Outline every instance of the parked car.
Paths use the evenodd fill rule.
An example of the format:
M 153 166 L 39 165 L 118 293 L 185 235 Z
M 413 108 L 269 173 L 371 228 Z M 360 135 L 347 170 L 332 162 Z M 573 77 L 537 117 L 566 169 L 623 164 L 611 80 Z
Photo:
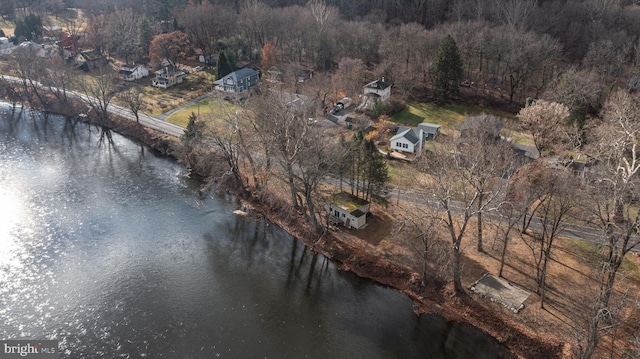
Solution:
M 340 100 L 336 103 L 336 107 L 340 105 L 340 109 L 343 109 L 348 107 L 352 104 L 352 100 L 348 97 L 346 97 Z

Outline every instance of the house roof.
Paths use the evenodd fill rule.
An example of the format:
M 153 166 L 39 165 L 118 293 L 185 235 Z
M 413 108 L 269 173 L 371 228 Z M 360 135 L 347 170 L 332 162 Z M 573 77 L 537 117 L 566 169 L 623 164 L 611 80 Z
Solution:
M 383 81 L 384 80 L 376 80 L 372 82 L 371 82 L 366 85 L 365 84 L 365 88 L 377 89 L 378 90 L 383 90 L 391 86 L 392 85 L 388 83 Z
M 419 131 L 420 133 L 420 129 L 414 129 L 407 127 L 401 126 L 398 130 L 397 134 L 391 138 L 391 141 L 396 140 L 401 138 L 405 138 L 413 144 L 415 144 L 419 142 L 420 136 Z
M 128 70 L 122 69 L 117 73 L 124 75 L 126 75 L 127 76 L 132 74 L 133 72 L 132 70 Z
M 184 75 L 185 74 L 174 66 L 172 65 L 171 65 L 164 67 L 154 73 L 157 75 L 169 75 L 176 74 L 179 76 Z
M 259 74 L 259 72 L 253 69 L 249 68 L 242 68 L 231 73 L 218 80 L 214 81 L 214 84 L 222 85 L 226 79 L 232 78 L 234 82 L 235 83 L 236 83 L 240 80 L 245 79 L 256 74 Z
M 346 192 L 341 192 L 331 196 L 328 200 L 332 203 L 348 211 L 352 214 L 356 211 L 361 207 L 370 203 L 367 201 L 352 195 Z
M 353 210 L 355 211 L 350 212 L 351 215 L 357 218 L 361 217 L 367 214 L 365 213 L 359 209 Z
M 103 58 L 102 54 L 94 50 L 85 50 L 80 53 L 82 57 L 84 57 L 86 61 L 95 61 Z
M 418 124 L 418 128 L 419 128 L 426 132 L 430 133 L 434 133 L 438 131 L 441 127 L 441 125 L 429 123 L 423 123 L 425 122 Z

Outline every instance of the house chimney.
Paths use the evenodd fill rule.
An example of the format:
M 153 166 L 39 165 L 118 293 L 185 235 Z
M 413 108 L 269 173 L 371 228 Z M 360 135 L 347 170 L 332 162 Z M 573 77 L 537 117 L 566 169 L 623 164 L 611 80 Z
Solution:
M 384 82 L 385 80 L 384 76 L 383 75 L 381 82 Z

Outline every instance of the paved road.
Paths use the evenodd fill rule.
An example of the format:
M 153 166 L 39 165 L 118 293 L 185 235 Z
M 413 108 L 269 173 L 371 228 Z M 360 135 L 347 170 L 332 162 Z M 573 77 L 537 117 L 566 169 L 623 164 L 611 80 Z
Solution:
M 139 123 L 144 126 L 176 137 L 181 137 L 184 133 L 185 129 L 179 126 L 151 116 L 139 112 Z M 128 109 L 118 105 L 110 104 L 108 107 L 108 111 L 113 114 L 117 115 L 132 121 L 136 121 L 134 114 Z
M 177 137 L 181 137 L 184 133 L 184 128 L 139 112 L 139 120 L 140 124 L 149 128 Z M 128 109 L 114 104 L 110 104 L 107 109 L 111 113 L 122 117 L 132 121 L 136 121 L 134 114 Z M 85 94 L 75 91 L 67 90 L 68 95 L 79 99 L 88 103 L 91 97 Z M 0 78 L 12 82 L 18 82 L 22 81 L 21 79 L 13 76 L 0 75 Z M 44 88 L 44 86 L 40 84 L 37 85 Z M 97 98 L 92 100 L 97 101 Z
M 600 229 L 571 223 L 564 222 L 561 229 L 558 232 L 560 236 L 590 242 L 596 244 L 603 244 L 600 233 Z M 429 198 L 428 195 L 414 191 L 407 191 L 395 188 L 390 189 L 388 197 L 390 201 L 400 201 L 415 204 L 421 206 L 437 207 L 441 204 L 435 199 Z M 529 227 L 535 231 L 542 231 L 542 219 L 538 217 L 534 217 Z M 499 213 L 485 212 L 483 218 L 495 221 L 500 219 Z M 462 212 L 464 208 L 463 203 L 456 201 L 451 201 L 451 207 L 456 211 Z M 631 252 L 640 254 L 640 247 L 636 246 Z
M 215 93 L 209 93 L 185 104 L 156 118 L 139 112 L 139 121 L 141 125 L 151 128 L 176 137 L 181 137 L 184 133 L 184 128 L 164 121 L 168 115 L 182 108 L 186 107 L 215 95 Z M 601 243 L 601 238 L 598 234 L 599 229 L 579 225 L 566 223 L 559 233 L 563 236 L 575 239 L 587 241 L 594 243 Z M 396 188 L 391 188 L 389 192 L 389 200 L 398 200 L 424 206 L 439 206 L 438 201 L 434 199 L 429 199 L 426 195 L 418 193 L 414 191 L 407 191 Z M 111 104 L 107 107 L 109 112 L 132 121 L 136 120 L 135 116 L 130 110 L 118 105 Z M 67 91 L 68 94 L 84 101 L 88 103 L 90 97 L 85 94 L 73 91 Z M 534 230 L 541 230 L 542 219 L 536 218 L 529 226 Z M 0 75 L 0 78 L 14 82 L 18 82 L 22 79 L 10 76 Z M 484 218 L 495 220 L 499 219 L 498 214 L 486 213 Z M 452 202 L 453 208 L 463 209 L 463 205 L 459 202 Z M 338 181 L 334 179 L 327 179 L 327 182 L 337 185 Z M 632 252 L 636 253 L 640 253 L 640 248 L 636 247 Z

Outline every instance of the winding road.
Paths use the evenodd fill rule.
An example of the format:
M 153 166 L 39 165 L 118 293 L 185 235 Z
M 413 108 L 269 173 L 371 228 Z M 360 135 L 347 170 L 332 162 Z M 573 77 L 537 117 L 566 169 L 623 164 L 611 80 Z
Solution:
M 602 239 L 598 234 L 598 229 L 580 225 L 565 222 L 559 234 L 565 237 L 586 241 L 596 244 L 601 244 Z M 142 113 L 138 113 L 139 123 L 144 126 L 179 138 L 184 134 L 185 129 L 181 127 L 163 120 L 167 116 L 159 115 L 161 119 Z M 390 200 L 396 200 L 423 206 L 438 207 L 438 203 L 435 199 L 431 200 L 425 195 L 413 191 L 396 188 L 390 188 L 389 195 Z M 131 110 L 121 106 L 110 103 L 107 109 L 110 113 L 132 121 L 136 121 L 136 117 Z M 82 100 L 88 103 L 92 100 L 96 101 L 97 99 L 76 91 L 67 90 L 67 94 L 71 96 Z M 530 226 L 533 230 L 541 230 L 542 226 L 542 219 L 535 217 Z M 19 82 L 23 80 L 13 76 L 0 75 L 1 79 L 12 82 Z M 211 94 L 208 94 L 182 105 L 180 108 L 185 107 L 211 96 Z M 484 213 L 488 219 L 497 220 L 500 216 L 490 213 Z M 453 201 L 453 206 L 462 210 L 463 206 L 460 202 Z M 636 246 L 631 252 L 638 254 L 640 253 L 640 247 Z M 327 182 L 334 182 L 338 180 L 327 179 Z M 44 87 L 40 83 L 39 86 Z
M 184 133 L 185 129 L 181 127 L 143 113 L 138 113 L 139 123 L 144 126 L 176 137 L 181 137 Z M 132 121 L 136 121 L 136 118 L 132 111 L 124 107 L 110 103 L 107 108 L 110 113 Z M 87 103 L 91 101 L 98 101 L 98 99 L 76 91 L 66 90 L 66 94 L 70 96 L 81 100 Z M 6 75 L 0 75 L 0 78 L 6 81 L 17 83 L 23 81 L 20 78 Z M 42 84 L 37 83 L 38 87 L 46 88 Z

